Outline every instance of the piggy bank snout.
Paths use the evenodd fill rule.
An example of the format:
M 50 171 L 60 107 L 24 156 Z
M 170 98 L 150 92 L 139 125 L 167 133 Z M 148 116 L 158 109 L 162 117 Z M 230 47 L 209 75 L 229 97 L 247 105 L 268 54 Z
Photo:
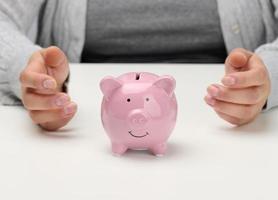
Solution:
M 129 113 L 128 119 L 130 126 L 136 128 L 143 127 L 147 124 L 148 120 L 149 122 L 148 117 L 142 110 L 138 109 L 139 110 L 134 110 Z

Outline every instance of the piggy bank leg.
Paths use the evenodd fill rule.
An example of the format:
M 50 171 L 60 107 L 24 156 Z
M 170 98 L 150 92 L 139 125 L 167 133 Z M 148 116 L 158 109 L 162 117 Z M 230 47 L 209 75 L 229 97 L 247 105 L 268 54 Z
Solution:
M 127 151 L 127 147 L 125 145 L 121 144 L 112 143 L 112 150 L 113 154 L 117 156 L 121 156 L 123 154 Z
M 163 156 L 166 152 L 167 148 L 167 144 L 165 143 L 160 144 L 156 145 L 151 148 L 150 149 L 151 152 L 155 155 L 159 157 Z

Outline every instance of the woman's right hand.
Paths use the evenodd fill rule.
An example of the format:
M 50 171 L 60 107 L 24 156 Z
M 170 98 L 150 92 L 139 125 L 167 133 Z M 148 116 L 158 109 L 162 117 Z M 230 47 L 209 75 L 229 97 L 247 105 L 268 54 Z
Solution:
M 28 111 L 33 122 L 39 125 L 46 130 L 53 131 L 65 126 L 74 116 L 77 110 L 77 106 L 63 90 L 63 85 L 69 74 L 69 67 L 67 58 L 63 52 L 57 47 L 50 47 L 38 51 L 33 54 L 29 60 L 27 67 L 21 72 L 20 77 L 22 92 L 22 101 L 24 106 Z

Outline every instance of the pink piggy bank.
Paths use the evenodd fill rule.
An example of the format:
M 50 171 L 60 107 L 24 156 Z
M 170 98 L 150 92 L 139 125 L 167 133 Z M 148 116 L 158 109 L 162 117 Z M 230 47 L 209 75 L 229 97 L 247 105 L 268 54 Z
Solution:
M 124 74 L 116 78 L 110 76 L 103 78 L 100 84 L 101 91 L 104 95 L 102 103 L 101 113 L 102 123 L 111 141 L 113 154 L 121 155 L 129 149 L 140 150 L 147 149 L 157 156 L 161 156 L 165 154 L 167 147 L 167 141 L 176 123 L 177 111 L 177 104 L 174 92 L 175 86 L 175 79 L 170 76 L 159 76 L 149 73 L 144 72 L 140 73 L 130 73 Z

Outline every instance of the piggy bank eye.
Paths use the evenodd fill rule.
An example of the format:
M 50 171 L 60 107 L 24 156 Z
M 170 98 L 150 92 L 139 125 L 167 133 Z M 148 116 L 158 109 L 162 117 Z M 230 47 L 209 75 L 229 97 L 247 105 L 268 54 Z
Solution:
M 130 102 L 132 100 L 129 98 L 128 97 L 127 102 Z
M 150 99 L 147 97 L 145 100 L 148 102 Z

